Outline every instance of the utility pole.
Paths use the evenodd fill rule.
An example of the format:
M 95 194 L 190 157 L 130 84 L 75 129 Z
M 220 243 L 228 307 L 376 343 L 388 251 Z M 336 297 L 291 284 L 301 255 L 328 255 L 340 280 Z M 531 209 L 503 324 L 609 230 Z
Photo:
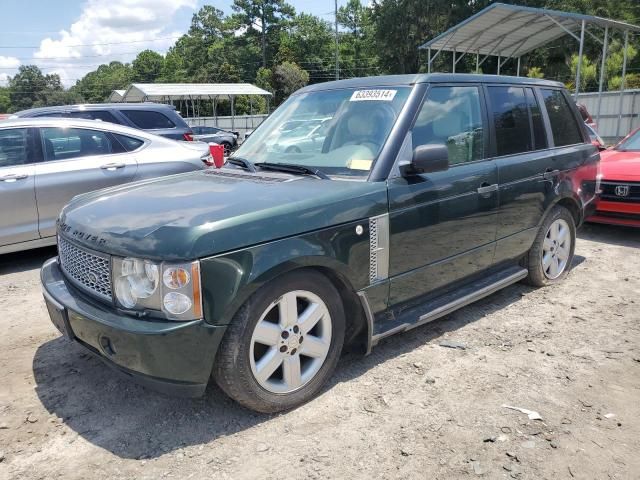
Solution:
M 339 78 L 339 55 L 338 32 L 338 11 L 337 0 L 334 0 L 334 4 L 335 8 L 334 12 L 335 14 L 335 77 L 337 81 Z

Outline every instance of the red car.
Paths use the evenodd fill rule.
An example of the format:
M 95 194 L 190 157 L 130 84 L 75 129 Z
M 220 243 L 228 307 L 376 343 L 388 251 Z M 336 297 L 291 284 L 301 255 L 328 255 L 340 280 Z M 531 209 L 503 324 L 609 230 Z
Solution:
M 587 219 L 588 221 L 602 223 L 640 227 L 640 128 L 633 131 L 613 148 L 601 152 L 601 161 L 600 165 L 602 177 L 601 182 L 601 193 L 597 201 L 595 214 Z

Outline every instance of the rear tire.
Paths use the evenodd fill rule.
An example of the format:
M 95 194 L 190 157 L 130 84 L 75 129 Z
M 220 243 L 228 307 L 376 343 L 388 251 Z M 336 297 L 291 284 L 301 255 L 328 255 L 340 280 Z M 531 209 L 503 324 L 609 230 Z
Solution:
M 568 274 L 574 257 L 576 234 L 575 220 L 569 210 L 561 206 L 555 206 L 544 220 L 528 253 L 526 260 L 528 271 L 527 283 L 539 287 L 561 282 Z
M 230 143 L 226 142 L 222 142 L 221 145 L 223 146 L 224 152 L 224 156 L 227 157 L 231 154 L 232 150 L 232 146 Z
M 286 274 L 265 285 L 252 295 L 236 314 L 228 328 L 217 353 L 213 374 L 217 383 L 228 396 L 247 408 L 264 413 L 274 413 L 294 408 L 312 399 L 321 389 L 335 369 L 343 346 L 345 330 L 345 316 L 340 296 L 333 284 L 323 274 L 310 270 L 302 270 Z

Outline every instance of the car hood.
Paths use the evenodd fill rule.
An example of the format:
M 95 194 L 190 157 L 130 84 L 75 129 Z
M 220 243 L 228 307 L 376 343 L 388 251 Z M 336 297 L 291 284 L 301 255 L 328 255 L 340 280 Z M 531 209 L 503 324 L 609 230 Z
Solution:
M 601 152 L 601 161 L 600 166 L 603 180 L 636 181 L 640 181 L 640 152 L 609 150 Z
M 59 232 L 80 244 L 96 250 L 116 255 L 141 257 L 162 260 L 191 260 L 274 240 L 342 223 L 354 221 L 385 213 L 387 204 L 386 187 L 385 182 L 326 180 L 268 172 L 252 173 L 227 168 L 219 170 L 208 170 L 144 181 L 85 194 L 75 198 L 63 209 L 59 221 Z

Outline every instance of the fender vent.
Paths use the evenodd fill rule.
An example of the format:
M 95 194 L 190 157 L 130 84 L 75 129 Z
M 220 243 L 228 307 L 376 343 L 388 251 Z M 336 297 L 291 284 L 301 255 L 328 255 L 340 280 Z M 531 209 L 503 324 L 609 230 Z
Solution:
M 370 267 L 369 276 L 371 284 L 388 278 L 389 260 L 389 221 L 388 214 L 384 214 L 376 217 L 371 217 L 369 221 L 370 247 Z

